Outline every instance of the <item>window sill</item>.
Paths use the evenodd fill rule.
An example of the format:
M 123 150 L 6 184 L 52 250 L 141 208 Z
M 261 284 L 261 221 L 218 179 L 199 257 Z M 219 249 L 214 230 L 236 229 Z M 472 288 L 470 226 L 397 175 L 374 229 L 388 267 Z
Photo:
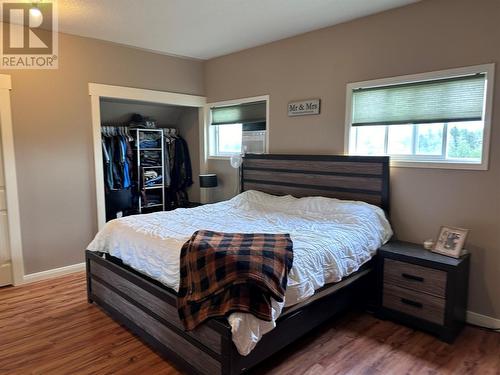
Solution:
M 480 164 L 470 163 L 462 163 L 442 162 L 438 162 L 424 161 L 426 162 L 418 161 L 407 161 L 395 160 L 391 159 L 390 164 L 391 167 L 412 168 L 442 169 L 459 170 L 480 170 L 484 171 L 488 170 L 488 164 L 485 162 Z
M 237 154 L 229 155 L 212 155 L 207 157 L 207 160 L 230 160 L 231 157 L 235 155 L 240 155 L 236 153 Z M 262 153 L 255 153 L 247 152 L 247 154 L 254 154 L 261 155 L 268 154 L 267 150 L 266 152 Z M 241 156 L 244 157 L 244 155 Z
M 231 157 L 231 155 L 227 156 L 208 156 L 207 159 L 210 160 L 229 160 Z

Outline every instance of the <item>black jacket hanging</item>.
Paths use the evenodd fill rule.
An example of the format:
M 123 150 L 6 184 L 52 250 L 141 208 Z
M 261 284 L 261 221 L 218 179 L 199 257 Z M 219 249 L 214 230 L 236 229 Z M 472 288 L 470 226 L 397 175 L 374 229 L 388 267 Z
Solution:
M 169 147 L 169 150 L 173 151 L 173 155 L 169 155 L 172 168 L 170 171 L 171 182 L 169 187 L 166 191 L 167 199 L 167 204 L 169 208 L 173 208 L 185 206 L 189 201 L 186 189 L 193 184 L 192 173 L 192 169 L 189 151 L 187 143 L 182 137 L 179 136 L 173 140 L 173 147 Z

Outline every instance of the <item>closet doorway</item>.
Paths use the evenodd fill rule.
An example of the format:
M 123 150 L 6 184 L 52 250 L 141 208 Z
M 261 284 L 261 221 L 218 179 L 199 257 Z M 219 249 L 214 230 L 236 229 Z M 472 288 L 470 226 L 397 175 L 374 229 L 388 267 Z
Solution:
M 131 214 L 152 212 L 174 208 L 181 201 L 185 204 L 188 196 L 190 202 L 198 202 L 202 200 L 198 183 L 198 174 L 204 171 L 204 109 L 206 97 L 158 91 L 89 83 L 89 93 L 91 100 L 96 187 L 98 226 L 100 230 L 108 220 Z M 176 174 L 185 177 L 185 169 L 180 172 L 177 168 L 178 160 L 184 160 L 189 156 L 192 185 L 182 189 L 175 190 L 169 176 L 176 181 Z M 175 164 L 171 161 L 174 156 L 178 159 Z M 186 168 L 183 162 L 182 168 Z

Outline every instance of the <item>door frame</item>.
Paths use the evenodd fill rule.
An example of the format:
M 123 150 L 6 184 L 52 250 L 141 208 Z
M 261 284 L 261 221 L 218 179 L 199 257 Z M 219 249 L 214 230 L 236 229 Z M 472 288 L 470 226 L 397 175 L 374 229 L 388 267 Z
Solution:
M 12 89 L 11 79 L 10 75 L 0 74 L 0 115 L 1 133 L 6 195 L 6 200 L 9 238 L 12 272 L 12 281 L 15 286 L 24 283 L 24 264 L 23 257 L 19 203 L 17 177 L 12 119 L 10 93 Z
M 135 88 L 94 83 L 88 83 L 89 93 L 91 100 L 92 126 L 95 170 L 95 179 L 98 229 L 100 230 L 106 222 L 104 177 L 101 138 L 101 125 L 100 102 L 101 98 L 137 101 L 160 104 L 186 106 L 187 107 L 197 107 L 199 111 L 198 115 L 199 119 L 200 141 L 200 156 L 205 154 L 203 134 L 204 134 L 204 122 L 205 118 L 204 109 L 206 102 L 206 97 L 194 95 Z M 200 159 L 200 174 L 205 172 L 202 156 Z

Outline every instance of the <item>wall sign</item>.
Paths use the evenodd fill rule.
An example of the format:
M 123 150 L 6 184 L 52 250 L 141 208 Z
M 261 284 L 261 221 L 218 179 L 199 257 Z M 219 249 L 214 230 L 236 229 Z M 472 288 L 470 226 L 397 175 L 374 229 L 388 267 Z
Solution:
M 305 100 L 301 101 L 291 102 L 288 105 L 288 116 L 294 116 L 311 115 L 320 114 L 320 99 L 311 99 L 309 100 Z

